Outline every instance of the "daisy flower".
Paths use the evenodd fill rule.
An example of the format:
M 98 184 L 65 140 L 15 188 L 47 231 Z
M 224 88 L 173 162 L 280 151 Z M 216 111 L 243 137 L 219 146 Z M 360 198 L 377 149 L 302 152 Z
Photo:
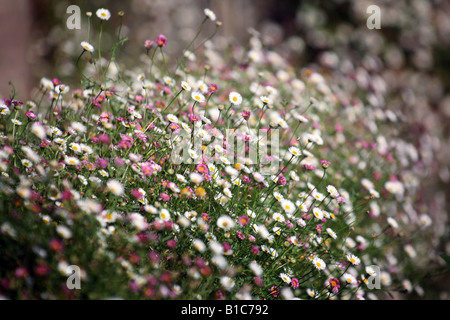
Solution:
M 316 207 L 314 208 L 313 209 L 313 213 L 315 217 L 319 220 L 323 219 L 323 214 L 322 210 Z
M 30 168 L 32 166 L 32 162 L 30 160 L 26 159 L 23 159 L 21 160 L 22 164 L 23 165 L 28 168 Z
M 302 155 L 302 154 L 301 150 L 297 148 L 292 146 L 293 147 L 290 147 L 288 151 L 294 156 L 296 157 Z
M 216 16 L 214 12 L 211 10 L 207 8 L 205 8 L 204 11 L 205 16 L 212 21 L 215 21 L 216 20 Z
M 166 209 L 161 209 L 159 215 L 160 219 L 162 219 L 164 221 L 169 221 L 171 216 L 170 215 L 169 211 Z
M 15 125 L 19 126 L 22 125 L 22 122 L 16 119 L 11 119 L 11 122 Z
M 291 278 L 285 273 L 280 273 L 280 275 L 279 275 L 282 280 L 286 283 L 290 284 L 291 282 Z
M 398 228 L 398 224 L 396 220 L 391 217 L 388 217 L 387 220 L 388 224 L 394 229 L 397 229 Z
M 192 91 L 191 90 L 191 86 L 187 83 L 189 82 L 183 81 L 182 80 L 181 85 L 182 89 L 188 92 Z
M 357 279 L 351 274 L 350 273 L 346 273 L 342 276 L 345 281 L 349 284 L 353 284 L 357 283 Z
M 234 92 L 234 91 L 229 94 L 229 100 L 232 104 L 236 105 L 240 105 L 242 102 L 242 97 L 238 92 Z
M 82 41 L 81 44 L 81 46 L 85 51 L 92 52 L 90 53 L 94 52 L 94 47 L 89 43 L 85 41 Z
M 201 93 L 197 91 L 196 91 L 191 94 L 192 99 L 199 103 L 203 103 L 206 100 L 204 95 Z
M 58 225 L 56 228 L 57 233 L 62 237 L 65 239 L 68 239 L 72 237 L 72 233 L 70 229 L 67 227 L 62 225 Z
M 261 96 L 260 98 L 263 103 L 266 104 L 271 104 L 273 103 L 272 99 L 268 98 L 270 97 L 265 96 Z
M 104 170 L 100 170 L 99 173 L 101 176 L 105 177 L 109 177 L 109 176 L 108 172 Z
M 71 165 L 79 165 L 80 163 L 80 162 L 77 158 L 68 156 L 64 158 L 66 159 L 64 160 L 66 164 Z
M 352 254 L 347 254 L 346 257 L 348 261 L 352 263 L 352 265 L 355 265 L 356 266 L 360 264 L 360 259 L 356 256 Z
M 109 191 L 115 195 L 118 196 L 122 195 L 124 191 L 124 188 L 122 184 L 118 181 L 114 179 L 107 181 L 107 186 Z
M 325 262 L 320 258 L 318 257 L 314 257 L 312 261 L 312 262 L 314 266 L 317 270 L 324 270 L 326 266 Z
M 101 19 L 106 21 L 110 19 L 111 15 L 110 11 L 108 9 L 100 8 L 102 9 L 98 9 L 96 12 L 97 17 Z
M 10 109 L 7 106 L 2 104 L 1 106 L 0 104 L 1 111 L 0 109 L 0 114 L 3 115 L 8 115 L 10 113 Z
M 334 239 L 338 238 L 337 237 L 336 233 L 330 228 L 327 228 L 326 230 L 329 235 Z
M 326 188 L 328 193 L 329 193 L 332 198 L 335 198 L 339 196 L 339 193 L 335 187 L 331 185 L 328 185 Z
M 219 217 L 217 221 L 217 225 L 218 227 L 227 231 L 231 229 L 235 226 L 235 224 L 234 220 L 230 217 L 226 215 L 223 215 Z
M 80 145 L 76 143 L 72 143 L 70 146 L 70 149 L 77 153 L 81 153 L 82 151 L 81 147 Z
M 293 202 L 285 199 L 281 201 L 281 206 L 284 210 L 286 213 L 291 214 L 296 210 L 296 208 Z
M 284 198 L 282 194 L 278 192 L 274 192 L 273 195 L 277 200 L 281 202 L 283 199 L 284 201 Z
M 272 216 L 273 219 L 279 222 L 283 222 L 285 221 L 285 217 L 280 213 L 274 213 Z
M 322 193 L 315 191 L 313 194 L 313 196 L 316 200 L 321 201 L 322 201 L 326 198 L 325 197 Z
M 206 248 L 206 246 L 203 241 L 197 238 L 193 240 L 193 247 L 200 252 L 204 252 Z
M 178 117 L 172 114 L 168 114 L 167 117 L 168 120 L 173 123 L 177 123 L 179 122 Z

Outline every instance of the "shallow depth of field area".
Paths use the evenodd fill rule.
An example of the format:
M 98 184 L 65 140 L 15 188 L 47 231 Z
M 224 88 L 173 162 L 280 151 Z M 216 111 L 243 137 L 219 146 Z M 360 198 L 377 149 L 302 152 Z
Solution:
M 302 299 L 409 299 L 446 297 L 431 284 L 448 270 L 450 258 L 444 244 L 448 233 L 444 201 L 432 204 L 433 191 L 427 183 L 437 166 L 437 137 L 419 130 L 409 119 L 408 109 L 391 108 L 386 81 L 375 73 L 379 61 L 369 58 L 360 67 L 353 66 L 350 60 L 338 69 L 338 55 L 331 51 L 321 56 L 322 65 L 304 63 L 283 55 L 282 47 L 267 43 L 259 31 L 251 28 L 248 43 L 216 46 L 214 40 L 225 26 L 211 9 L 200 9 L 196 32 L 178 43 L 181 49 L 176 57 L 165 52 L 172 40 L 161 27 L 144 42 L 133 42 L 126 36 L 125 23 L 133 14 L 104 7 L 82 15 L 90 25 L 84 39 L 73 43 L 69 62 L 74 76 L 42 75 L 31 99 L 23 99 L 11 81 L 9 94 L 0 101 L 0 297 L 7 299 Z M 122 55 L 124 49 L 137 56 Z

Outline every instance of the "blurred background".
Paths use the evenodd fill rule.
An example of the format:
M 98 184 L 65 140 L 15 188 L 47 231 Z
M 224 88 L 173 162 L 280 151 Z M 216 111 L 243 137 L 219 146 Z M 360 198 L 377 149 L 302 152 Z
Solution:
M 143 46 L 145 39 L 154 40 L 161 33 L 167 35 L 168 41 L 165 51 L 170 59 L 175 59 L 194 36 L 204 17 L 203 8 L 211 8 L 223 24 L 213 41 L 219 49 L 235 44 L 247 47 L 251 32 L 259 32 L 265 46 L 279 53 L 300 69 L 308 65 L 325 73 L 352 76 L 369 92 L 369 103 L 400 111 L 406 116 L 409 126 L 406 135 L 419 149 L 422 144 L 432 145 L 433 154 L 428 154 L 429 178 L 424 182 L 423 204 L 435 220 L 435 232 L 445 240 L 436 244 L 442 252 L 450 252 L 449 237 L 447 233 L 450 193 L 450 0 L 311 0 L 307 1 L 293 0 L 140 0 L 118 1 L 94 0 L 67 1 L 53 0 L 0 0 L 0 97 L 7 98 L 13 88 L 7 83 L 12 80 L 20 100 L 32 99 L 34 90 L 42 77 L 62 79 L 64 83 L 77 87 L 79 83 L 75 62 L 80 52 L 80 41 L 87 40 L 88 28 L 86 12 L 91 11 L 94 15 L 91 21 L 91 39 L 95 39 L 99 23 L 94 12 L 99 8 L 108 8 L 112 14 L 111 20 L 104 25 L 109 33 L 104 35 L 105 48 L 114 43 L 112 38 L 119 26 L 118 11 L 124 11 L 122 34 L 130 38 L 117 58 L 129 66 L 139 62 L 138 57 L 146 52 Z M 369 30 L 366 25 L 367 7 L 374 4 L 381 8 L 381 30 Z M 69 5 L 78 5 L 81 9 L 81 30 L 67 30 L 66 22 L 70 15 L 66 11 Z M 429 285 L 438 291 L 448 291 L 450 284 L 447 278 L 438 278 Z M 214 32 L 214 27 L 202 30 L 202 37 L 206 37 Z

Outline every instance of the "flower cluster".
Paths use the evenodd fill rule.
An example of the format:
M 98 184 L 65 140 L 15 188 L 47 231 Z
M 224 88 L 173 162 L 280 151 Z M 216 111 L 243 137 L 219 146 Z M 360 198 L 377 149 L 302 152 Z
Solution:
M 58 79 L 41 79 L 42 99 L 21 103 L 12 97 L 0 105 L 0 200 L 3 214 L 0 218 L 0 233 L 2 244 L 0 294 L 5 297 L 30 299 L 77 298 L 228 299 L 376 299 L 378 295 L 401 286 L 409 292 L 418 283 L 414 272 L 407 272 L 411 266 L 428 263 L 418 259 L 428 248 L 421 246 L 419 234 L 427 235 L 432 221 L 425 210 L 415 206 L 419 189 L 417 174 L 420 169 L 420 151 L 389 129 L 388 110 L 367 108 L 362 97 L 344 90 L 351 79 L 330 79 L 306 66 L 297 72 L 279 53 L 265 49 L 255 33 L 246 56 L 248 64 L 243 68 L 232 54 L 220 54 L 210 42 L 187 68 L 180 68 L 184 60 L 173 66 L 164 58 L 163 50 L 169 39 L 162 35 L 144 44 L 146 49 L 158 46 L 144 74 L 121 69 L 114 63 L 85 73 L 95 75 L 82 87 L 72 90 Z M 68 267 L 73 265 L 80 267 L 81 290 L 71 290 L 67 287 Z M 230 139 L 245 142 L 244 153 L 236 152 Z M 108 10 L 100 9 L 97 14 L 104 24 L 112 16 Z M 371 290 L 371 282 L 377 275 L 384 290 Z M 175 150 L 188 153 L 183 162 L 175 162 Z M 207 8 L 205 24 L 216 20 L 215 14 Z M 82 53 L 94 51 L 90 43 L 82 42 Z M 258 162 L 250 161 L 252 151 L 256 153 Z M 257 144 L 256 151 L 247 146 Z

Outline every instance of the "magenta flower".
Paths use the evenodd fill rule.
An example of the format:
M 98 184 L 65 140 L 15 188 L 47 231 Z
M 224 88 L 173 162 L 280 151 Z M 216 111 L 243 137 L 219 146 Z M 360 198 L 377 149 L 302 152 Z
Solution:
M 172 248 L 176 248 L 177 244 L 177 243 L 174 239 L 170 239 L 167 241 L 167 245 L 168 247 L 174 249 Z
M 298 288 L 299 286 L 299 282 L 297 278 L 292 278 L 291 281 L 291 287 L 294 288 Z
M 99 168 L 103 168 L 104 169 L 108 167 L 108 161 L 106 161 L 106 160 L 102 158 L 98 158 L 96 161 L 96 163 Z
M 153 167 L 149 165 L 142 165 L 142 171 L 145 177 L 146 176 L 151 176 L 153 173 Z
M 250 118 L 251 114 L 251 112 L 249 111 L 243 111 L 241 114 L 244 119 L 247 120 Z
M 138 200 L 142 199 L 144 197 L 142 193 L 138 190 L 137 189 L 133 189 L 131 192 L 131 195 Z
M 328 281 L 330 286 L 333 293 L 338 293 L 340 286 L 339 280 L 337 278 L 333 278 Z
M 110 135 L 104 134 L 99 134 L 98 138 L 101 143 L 104 144 L 109 144 L 111 140 L 109 136 Z
M 246 215 L 243 215 L 238 218 L 239 225 L 243 226 L 247 225 L 250 221 L 250 217 Z
M 30 110 L 26 112 L 26 117 L 30 119 L 31 120 L 35 120 L 37 119 L 37 115 L 31 110 Z
M 286 185 L 287 182 L 286 181 L 285 177 L 282 175 L 280 175 L 277 181 L 279 185 Z
M 165 193 L 161 193 L 160 196 L 162 200 L 162 201 L 167 202 L 170 200 L 170 196 L 169 195 Z
M 279 288 L 276 286 L 272 286 L 270 290 L 270 294 L 274 297 L 277 297 L 280 292 Z
M 18 278 L 23 278 L 27 277 L 29 273 L 28 272 L 27 268 L 25 267 L 18 267 L 15 271 L 15 276 Z
M 165 46 L 167 42 L 167 37 L 162 34 L 160 34 L 157 38 L 155 42 L 156 42 L 156 43 L 159 47 L 163 47 Z
M 238 233 L 236 233 L 239 239 L 244 240 L 245 238 L 245 236 L 242 232 L 238 231 L 236 232 Z
M 148 50 L 152 48 L 154 44 L 155 43 L 151 40 L 146 40 L 144 43 L 144 47 Z
M 210 94 L 217 92 L 219 88 L 218 87 L 216 84 L 211 84 L 208 86 L 208 90 Z

